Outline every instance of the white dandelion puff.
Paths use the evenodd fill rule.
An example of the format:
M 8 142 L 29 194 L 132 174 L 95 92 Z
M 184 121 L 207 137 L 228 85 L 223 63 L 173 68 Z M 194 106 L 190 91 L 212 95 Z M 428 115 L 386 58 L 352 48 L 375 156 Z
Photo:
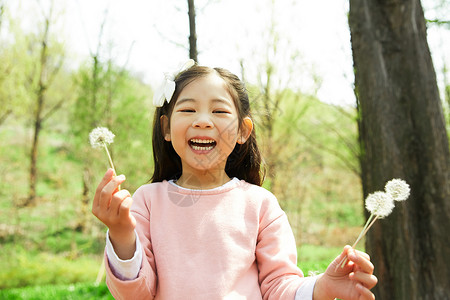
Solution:
M 408 184 L 405 181 L 401 179 L 393 179 L 386 183 L 385 189 L 386 193 L 390 194 L 392 198 L 396 201 L 403 201 L 405 200 L 409 197 L 410 193 L 410 188 Z
M 98 127 L 94 129 L 93 129 L 89 135 L 89 139 L 90 143 L 93 148 L 104 148 L 109 160 L 110 165 L 113 170 L 114 170 L 114 174 L 117 174 L 110 154 L 107 145 L 113 143 L 115 135 L 107 128 L 105 127 Z M 120 186 L 118 188 L 120 191 Z
M 375 192 L 367 196 L 365 203 L 365 206 L 367 210 L 379 218 L 383 218 L 389 215 L 392 211 L 394 207 L 394 200 L 390 194 L 383 192 Z
M 115 135 L 107 128 L 105 127 L 98 127 L 94 129 L 93 129 L 89 135 L 89 139 L 90 143 L 93 148 L 103 148 L 105 145 L 113 143 Z
M 389 215 L 392 211 L 395 205 L 393 201 L 402 201 L 406 200 L 409 196 L 410 192 L 410 188 L 408 184 L 404 181 L 400 179 L 393 179 L 385 184 L 385 192 L 380 191 L 369 194 L 365 200 L 365 207 L 371 214 L 358 237 L 352 247 L 354 249 L 359 241 L 365 236 L 369 229 L 370 229 L 377 219 L 381 219 Z M 346 255 L 337 265 L 335 271 L 340 265 L 342 269 L 348 260 Z

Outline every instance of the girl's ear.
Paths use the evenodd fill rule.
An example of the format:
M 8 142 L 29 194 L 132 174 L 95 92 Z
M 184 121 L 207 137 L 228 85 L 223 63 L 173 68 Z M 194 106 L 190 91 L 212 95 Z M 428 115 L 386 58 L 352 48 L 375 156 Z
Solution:
M 163 135 L 165 140 L 169 142 L 170 140 L 171 142 L 170 128 L 169 124 L 169 120 L 167 116 L 166 115 L 162 115 L 160 118 L 160 119 L 162 134 Z
M 239 130 L 239 136 L 237 142 L 239 144 L 244 144 L 250 136 L 251 133 L 253 129 L 253 124 L 252 120 L 248 117 L 245 117 L 242 122 L 241 127 Z

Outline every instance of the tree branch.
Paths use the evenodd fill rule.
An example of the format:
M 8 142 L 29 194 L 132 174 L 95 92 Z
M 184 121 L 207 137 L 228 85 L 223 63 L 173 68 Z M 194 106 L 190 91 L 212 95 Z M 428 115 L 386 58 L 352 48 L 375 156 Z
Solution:
M 59 61 L 55 68 L 51 73 L 47 81 L 46 85 L 47 89 L 52 83 L 61 68 L 63 64 L 64 58 L 64 56 L 60 56 Z
M 41 117 L 40 122 L 41 120 L 41 123 L 45 122 L 50 116 L 60 108 L 61 108 L 65 100 L 66 99 L 61 99 L 58 103 L 53 106 L 45 115 Z
M 155 23 L 153 26 L 153 27 L 162 39 L 163 39 L 173 44 L 178 47 L 182 48 L 186 50 L 188 50 L 188 46 L 187 48 L 184 44 L 176 42 L 176 41 L 166 38 L 162 33 L 157 27 Z
M 298 133 L 303 136 L 306 140 L 312 144 L 313 144 L 318 148 L 323 150 L 331 154 L 342 161 L 346 167 L 360 177 L 361 176 L 361 172 L 358 167 L 355 167 L 347 158 L 343 156 L 340 152 L 325 146 L 321 143 L 319 143 L 315 142 L 312 138 L 305 134 L 300 131 Z
M 13 110 L 9 109 L 1 115 L 0 116 L 0 125 L 2 125 L 6 119 L 12 112 L 12 111 Z

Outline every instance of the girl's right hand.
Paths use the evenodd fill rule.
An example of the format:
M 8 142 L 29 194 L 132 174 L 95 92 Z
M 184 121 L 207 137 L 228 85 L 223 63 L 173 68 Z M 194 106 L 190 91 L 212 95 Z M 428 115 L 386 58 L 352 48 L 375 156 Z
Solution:
M 109 237 L 116 253 L 118 257 L 124 260 L 132 258 L 135 251 L 136 236 L 134 230 L 136 225 L 136 221 L 134 217 L 130 212 L 132 201 L 131 194 L 126 190 L 119 190 L 119 186 L 126 180 L 124 175 L 115 176 L 113 169 L 108 169 L 96 190 L 92 208 L 92 213 L 109 228 Z

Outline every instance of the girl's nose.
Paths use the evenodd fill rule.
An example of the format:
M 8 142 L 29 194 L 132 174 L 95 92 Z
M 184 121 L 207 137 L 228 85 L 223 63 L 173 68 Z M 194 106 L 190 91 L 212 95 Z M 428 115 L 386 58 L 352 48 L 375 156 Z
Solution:
M 193 127 L 198 128 L 204 128 L 208 129 L 209 128 L 213 128 L 214 126 L 212 122 L 209 117 L 203 114 L 201 114 L 196 119 L 193 124 Z

